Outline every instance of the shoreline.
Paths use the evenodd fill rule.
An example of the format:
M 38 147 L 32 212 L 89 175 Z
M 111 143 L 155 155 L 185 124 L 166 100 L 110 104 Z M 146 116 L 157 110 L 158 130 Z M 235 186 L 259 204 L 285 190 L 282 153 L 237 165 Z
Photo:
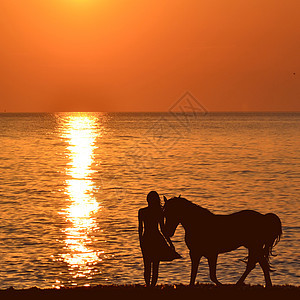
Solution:
M 99 285 L 91 287 L 75 287 L 55 289 L 56 288 L 42 289 L 34 287 L 27 289 L 15 289 L 12 287 L 4 290 L 0 290 L 0 299 L 22 299 L 27 297 L 31 299 L 68 299 L 68 297 L 77 298 L 87 297 L 91 299 L 95 299 L 101 297 L 138 299 L 149 298 L 157 300 L 158 299 L 181 298 L 179 299 L 189 298 L 204 297 L 208 299 L 220 299 L 224 297 L 232 299 L 270 299 L 276 297 L 284 297 L 285 300 L 290 299 L 300 299 L 300 286 L 282 285 L 276 285 L 270 288 L 265 288 L 260 285 L 245 285 L 238 287 L 234 285 L 226 285 L 219 287 L 212 284 L 196 284 L 193 288 L 186 285 L 159 285 L 154 288 L 147 288 L 142 285 Z

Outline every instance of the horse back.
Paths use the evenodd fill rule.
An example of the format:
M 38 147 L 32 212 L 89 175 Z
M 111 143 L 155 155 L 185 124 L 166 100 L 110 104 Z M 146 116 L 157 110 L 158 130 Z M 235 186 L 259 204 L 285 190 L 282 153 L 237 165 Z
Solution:
M 258 212 L 251 210 L 245 210 L 226 215 L 212 215 L 211 217 L 207 218 L 205 223 L 198 224 L 198 228 L 194 227 L 195 230 L 191 230 L 186 236 L 186 241 L 190 249 L 196 248 L 203 253 L 215 252 L 220 253 L 231 251 L 241 246 L 249 247 L 252 244 L 256 243 L 260 240 L 263 240 L 264 232 L 263 234 L 265 220 L 264 215 Z
M 246 218 L 250 217 L 251 218 L 260 217 L 264 215 L 256 211 L 252 210 L 243 210 L 238 212 L 237 212 L 227 215 L 222 215 L 225 216 L 233 217 L 240 218 L 238 217 Z M 221 216 L 220 214 L 219 216 Z
M 227 215 L 215 215 L 215 221 L 212 221 L 212 226 L 213 230 L 217 235 L 234 236 L 238 239 L 248 238 L 250 234 L 253 235 L 261 230 L 265 220 L 264 215 L 256 211 L 252 210 L 245 210 L 237 212 Z

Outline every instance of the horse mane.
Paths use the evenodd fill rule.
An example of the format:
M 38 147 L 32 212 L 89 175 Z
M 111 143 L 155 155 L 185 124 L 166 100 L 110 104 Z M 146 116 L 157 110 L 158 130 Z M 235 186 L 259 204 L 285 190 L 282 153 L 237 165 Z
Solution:
M 204 214 L 207 215 L 215 215 L 212 212 L 205 208 L 201 207 L 201 206 L 190 201 L 180 196 L 178 197 L 174 197 L 168 200 L 171 201 L 184 203 L 185 207 L 189 209 L 191 212 L 195 212 L 199 213 L 199 211 Z

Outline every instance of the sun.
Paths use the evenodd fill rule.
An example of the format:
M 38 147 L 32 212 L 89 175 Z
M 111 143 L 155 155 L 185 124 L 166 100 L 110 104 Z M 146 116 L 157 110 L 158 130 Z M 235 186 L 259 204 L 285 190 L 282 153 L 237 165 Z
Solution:
M 69 14 L 82 15 L 89 14 L 93 14 L 97 13 L 101 15 L 104 11 L 106 11 L 109 6 L 112 4 L 108 1 L 92 0 L 56 0 L 56 5 L 58 9 L 62 9 L 66 11 Z
M 100 1 L 92 0 L 62 0 L 65 2 L 70 4 L 71 5 L 89 5 L 94 4 Z

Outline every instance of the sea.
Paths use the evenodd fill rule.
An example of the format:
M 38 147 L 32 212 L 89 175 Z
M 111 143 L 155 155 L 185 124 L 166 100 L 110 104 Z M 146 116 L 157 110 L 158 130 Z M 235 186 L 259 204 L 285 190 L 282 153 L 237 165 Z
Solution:
M 256 210 L 264 214 L 271 212 L 277 214 L 282 221 L 283 235 L 274 250 L 275 256 L 271 258 L 273 285 L 300 285 L 300 113 L 237 113 L 169 112 L 162 113 L 0 113 L 0 290 L 12 287 L 18 289 L 34 287 L 43 288 L 56 288 L 78 286 L 95 286 L 101 284 L 144 284 L 143 273 L 143 263 L 138 236 L 138 209 L 147 206 L 146 198 L 148 193 L 153 190 L 168 198 L 179 195 L 217 214 L 228 214 L 246 209 Z M 190 275 L 190 264 L 189 253 L 184 241 L 184 229 L 179 226 L 172 240 L 182 259 L 160 264 L 158 284 L 188 284 Z M 243 261 L 247 254 L 245 247 L 218 256 L 217 277 L 223 284 L 234 284 L 247 267 Z M 202 257 L 196 282 L 210 283 L 207 260 Z M 258 265 L 245 280 L 247 284 L 265 284 L 262 271 Z

